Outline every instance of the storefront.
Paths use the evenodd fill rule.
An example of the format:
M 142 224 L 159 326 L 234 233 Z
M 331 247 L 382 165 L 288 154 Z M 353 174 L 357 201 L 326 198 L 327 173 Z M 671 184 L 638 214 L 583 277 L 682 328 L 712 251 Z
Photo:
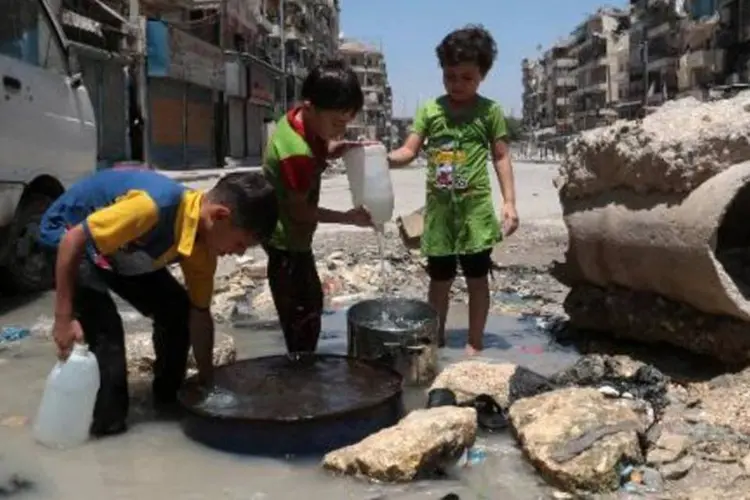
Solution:
M 273 119 L 276 77 L 272 69 L 254 61 L 249 66 L 247 92 L 248 96 L 247 105 L 247 156 L 251 158 L 262 158 L 268 136 L 267 127 L 269 120 Z
M 225 89 L 225 69 L 222 51 L 217 47 L 159 21 L 149 21 L 147 29 L 149 59 L 148 63 L 151 149 L 152 162 L 157 168 L 172 169 L 215 167 L 216 162 L 216 115 L 215 110 L 217 92 Z
M 226 70 L 226 88 L 225 92 L 227 100 L 227 128 L 229 144 L 228 153 L 231 158 L 243 158 L 247 156 L 246 112 L 247 84 L 247 70 L 245 65 L 238 61 L 228 61 L 225 66 Z
M 117 162 L 129 159 L 128 135 L 127 94 L 125 70 L 130 61 L 128 57 L 117 52 L 115 42 L 106 38 L 100 22 L 63 8 L 60 17 L 71 50 L 77 58 L 84 83 L 90 95 L 95 114 L 97 126 L 97 152 L 98 168 L 107 168 Z

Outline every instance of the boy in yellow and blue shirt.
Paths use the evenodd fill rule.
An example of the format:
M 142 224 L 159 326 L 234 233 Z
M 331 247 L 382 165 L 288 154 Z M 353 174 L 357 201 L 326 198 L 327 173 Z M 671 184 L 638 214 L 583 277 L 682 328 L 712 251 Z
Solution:
M 47 210 L 41 222 L 40 241 L 56 252 L 56 292 L 53 334 L 60 359 L 66 359 L 74 343 L 85 340 L 99 361 L 101 381 L 91 431 L 94 436 L 125 432 L 129 401 L 123 324 L 109 290 L 122 298 L 154 323 L 154 347 L 156 356 L 153 385 L 154 404 L 158 407 L 168 407 L 174 404 L 185 374 L 188 352 L 192 345 L 201 380 L 211 379 L 214 330 L 210 309 L 217 258 L 222 255 L 237 254 L 268 239 L 276 227 L 278 212 L 275 190 L 261 173 L 236 173 L 225 176 L 209 192 L 191 190 L 161 174 L 146 170 L 109 170 L 100 172 L 74 185 Z M 171 275 L 165 266 L 178 261 L 185 277 L 185 288 Z

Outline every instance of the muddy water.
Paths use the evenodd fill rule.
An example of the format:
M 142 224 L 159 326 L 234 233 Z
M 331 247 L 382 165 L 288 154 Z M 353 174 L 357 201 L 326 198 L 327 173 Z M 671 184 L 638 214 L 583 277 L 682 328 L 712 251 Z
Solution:
M 16 472 L 34 482 L 34 489 L 20 498 L 61 499 L 101 498 L 120 499 L 147 498 L 194 499 L 278 499 L 319 497 L 330 499 L 436 499 L 450 492 L 458 493 L 462 499 L 489 498 L 537 499 L 548 498 L 549 490 L 544 487 L 508 436 L 480 436 L 477 444 L 486 451 L 486 459 L 480 464 L 462 470 L 454 478 L 402 486 L 382 486 L 326 475 L 315 463 L 238 457 L 210 450 L 185 438 L 176 422 L 154 422 L 142 402 L 147 392 L 138 388 L 134 391 L 133 426 L 125 435 L 96 442 L 68 451 L 47 450 L 32 442 L 29 425 L 22 424 L 24 417 L 33 418 L 40 398 L 46 376 L 54 361 L 51 343 L 40 335 L 49 329 L 50 296 L 35 301 L 0 314 L 0 325 L 33 326 L 37 335 L 14 343 L 0 354 L 0 483 L 10 473 Z M 572 362 L 576 354 L 550 345 L 545 335 L 534 330 L 532 323 L 496 316 L 488 326 L 486 358 L 516 362 L 545 373 L 550 373 Z M 278 332 L 239 330 L 227 332 L 235 335 L 240 357 L 250 357 L 283 352 L 283 342 Z M 449 317 L 448 347 L 441 354 L 441 364 L 461 359 L 465 339 L 466 311 L 456 306 Z M 325 317 L 321 352 L 344 353 L 346 345 L 345 317 L 342 312 Z M 125 313 L 127 331 L 145 330 L 149 325 L 135 313 Z M 406 394 L 406 405 L 413 408 L 424 405 L 424 393 L 413 391 Z

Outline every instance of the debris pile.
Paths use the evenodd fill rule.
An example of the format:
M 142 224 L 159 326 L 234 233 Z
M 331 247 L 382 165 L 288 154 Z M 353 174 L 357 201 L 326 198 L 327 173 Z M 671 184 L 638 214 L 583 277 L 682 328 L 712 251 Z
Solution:
M 563 200 L 584 198 L 622 188 L 639 193 L 659 192 L 664 193 L 687 193 L 714 175 L 737 163 L 750 159 L 750 92 L 744 92 L 730 99 L 704 103 L 691 97 L 667 102 L 640 122 L 619 121 L 612 125 L 584 132 L 569 144 L 567 154 L 561 165 L 560 176 L 556 183 Z

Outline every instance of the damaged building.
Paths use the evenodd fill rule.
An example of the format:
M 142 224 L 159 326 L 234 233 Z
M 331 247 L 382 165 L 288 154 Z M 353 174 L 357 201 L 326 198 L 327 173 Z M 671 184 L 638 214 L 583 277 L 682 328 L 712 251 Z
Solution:
M 617 118 L 631 119 L 641 116 L 670 99 L 691 96 L 704 100 L 725 97 L 747 87 L 750 79 L 750 2 L 746 0 L 630 0 L 628 10 L 603 7 L 573 30 L 566 55 L 575 58 L 575 88 L 568 93 L 574 109 L 571 133 L 604 125 Z M 548 50 L 538 61 L 525 60 L 522 77 L 524 92 L 524 125 L 528 131 L 539 130 L 549 132 L 552 125 L 550 100 L 539 100 L 540 84 L 550 86 Z M 563 135 L 556 121 L 555 136 Z
M 574 76 L 577 60 L 570 55 L 570 40 L 564 40 L 557 43 L 537 60 L 523 59 L 522 64 L 523 86 L 522 97 L 524 128 L 530 132 L 535 143 L 545 143 L 556 138 L 570 134 L 573 130 L 572 100 L 571 95 L 576 90 L 576 80 Z
M 576 82 L 576 88 L 571 94 L 574 110 L 574 130 L 579 131 L 606 125 L 616 119 L 618 115 L 616 109 L 620 91 L 620 70 L 621 54 L 628 50 L 628 42 L 629 38 L 627 29 L 630 17 L 628 11 L 612 8 L 601 8 L 576 28 L 572 34 L 573 41 L 569 53 L 577 59 L 577 65 L 574 71 Z
M 348 62 L 357 75 L 365 95 L 365 101 L 364 108 L 347 127 L 347 135 L 353 138 L 361 137 L 373 140 L 378 140 L 391 146 L 393 139 L 392 108 L 392 90 L 389 83 L 386 63 L 383 51 L 374 46 L 361 41 L 350 39 L 341 39 L 338 50 L 341 57 Z

